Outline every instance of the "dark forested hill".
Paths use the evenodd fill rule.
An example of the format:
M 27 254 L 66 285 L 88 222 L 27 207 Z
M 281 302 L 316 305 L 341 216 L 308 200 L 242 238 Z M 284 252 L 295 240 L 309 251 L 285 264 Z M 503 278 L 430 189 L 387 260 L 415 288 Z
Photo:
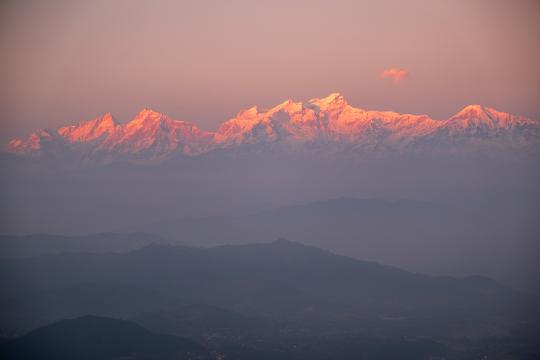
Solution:
M 281 239 L 269 243 L 201 248 L 166 245 L 152 245 L 127 253 L 69 253 L 1 261 L 0 327 L 5 333 L 22 332 L 60 320 L 88 314 L 118 318 L 129 318 L 155 331 L 195 338 L 228 354 L 238 354 L 230 358 L 253 358 L 271 352 L 276 360 L 284 356 L 282 346 L 295 353 L 298 344 L 303 344 L 301 360 L 319 353 L 318 348 L 323 347 L 330 359 L 338 349 L 375 346 L 378 352 L 387 348 L 387 342 L 398 349 L 413 347 L 411 359 L 430 346 L 413 339 L 427 339 L 435 342 L 434 352 L 425 353 L 421 358 L 428 358 L 442 349 L 483 348 L 493 346 L 508 348 L 509 354 L 530 354 L 512 349 L 531 349 L 538 326 L 538 298 L 515 291 L 487 278 L 479 277 L 456 278 L 421 275 L 371 262 L 357 260 L 320 249 Z
M 63 320 L 31 332 L 24 336 L 0 346 L 0 355 L 1 359 L 19 360 L 42 359 L 68 360 L 77 359 L 85 360 L 132 359 L 187 359 L 210 359 L 209 355 L 204 347 L 190 340 L 167 335 L 161 335 L 155 334 L 134 323 L 122 320 L 92 316 L 86 316 L 71 320 Z

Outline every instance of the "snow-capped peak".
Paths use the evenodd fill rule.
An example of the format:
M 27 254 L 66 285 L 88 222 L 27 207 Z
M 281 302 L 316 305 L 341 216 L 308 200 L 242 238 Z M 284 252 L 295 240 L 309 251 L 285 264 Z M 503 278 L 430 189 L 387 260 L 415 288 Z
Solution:
M 323 98 L 314 98 L 309 100 L 308 103 L 318 106 L 321 110 L 325 110 L 332 107 L 344 107 L 348 105 L 347 101 L 341 93 L 336 92 L 330 94 Z
M 133 125 L 135 124 L 140 125 L 144 123 L 152 123 L 164 121 L 170 121 L 171 119 L 166 115 L 160 112 L 158 112 L 148 108 L 144 108 L 129 122 L 126 125 L 132 124 Z
M 252 117 L 258 114 L 259 110 L 258 106 L 255 105 L 247 109 L 244 109 L 238 112 L 237 117 Z
M 488 108 L 481 105 L 476 104 L 472 104 L 466 106 L 457 113 L 450 118 L 467 117 L 475 117 L 486 116 L 486 115 L 490 110 L 493 111 L 493 109 Z
M 23 155 L 49 154 L 55 151 L 71 151 L 84 153 L 85 158 L 105 154 L 108 159 L 118 156 L 130 159 L 161 159 L 177 154 L 194 156 L 208 152 L 250 145 L 279 144 L 296 144 L 292 148 L 298 149 L 307 144 L 306 149 L 318 149 L 325 146 L 334 146 L 356 152 L 391 151 L 424 151 L 428 146 L 430 150 L 442 151 L 446 148 L 464 150 L 469 143 L 473 148 L 480 143 L 501 148 L 510 143 L 517 147 L 540 142 L 540 123 L 524 117 L 512 115 L 479 105 L 468 105 L 447 120 L 435 120 L 425 115 L 401 114 L 389 111 L 369 111 L 349 105 L 342 94 L 336 92 L 322 98 L 314 98 L 305 103 L 288 100 L 268 109 L 261 109 L 256 106 L 240 111 L 235 117 L 222 123 L 216 132 L 206 132 L 189 122 L 177 120 L 149 108 L 142 109 L 132 120 L 124 124 L 117 124 L 110 112 L 90 121 L 63 127 L 54 132 L 44 130 L 33 133 L 26 139 L 15 139 L 10 142 L 7 149 L 11 153 Z M 50 150 L 42 152 L 44 147 Z
M 480 105 L 468 105 L 451 117 L 446 122 L 445 127 L 453 129 L 455 131 L 460 128 L 467 129 L 481 128 L 486 129 L 508 129 L 523 125 L 538 125 L 535 121 L 521 116 L 517 116 Z
M 53 141 L 54 133 L 46 129 L 39 129 L 31 134 L 25 139 L 21 139 L 17 138 L 10 140 L 6 147 L 6 150 L 11 153 L 21 155 L 37 155 L 41 154 L 43 143 L 49 141 Z
M 104 136 L 108 136 L 114 133 L 118 126 L 111 113 L 107 113 L 99 117 L 89 121 L 79 123 L 75 125 L 67 126 L 59 128 L 57 132 L 60 136 L 71 142 L 84 142 L 93 141 Z

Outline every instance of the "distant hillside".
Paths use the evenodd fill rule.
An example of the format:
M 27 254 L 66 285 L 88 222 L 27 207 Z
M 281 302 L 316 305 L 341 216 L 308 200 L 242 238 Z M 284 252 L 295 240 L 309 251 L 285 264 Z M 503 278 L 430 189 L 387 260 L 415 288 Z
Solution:
M 81 236 L 68 236 L 45 234 L 36 234 L 24 236 L 0 235 L 0 258 L 6 258 L 27 257 L 66 252 L 89 252 L 93 253 L 106 252 L 125 252 L 137 249 L 153 243 L 162 243 L 166 241 L 161 236 L 142 233 L 126 233 L 122 234 L 108 233 L 101 233 Z
M 280 237 L 327 249 L 339 254 L 390 264 L 412 271 L 425 273 L 464 276 L 470 274 L 480 274 L 517 287 L 529 289 L 538 289 L 535 279 L 540 273 L 534 255 L 533 231 L 523 225 L 528 215 L 518 217 L 512 213 L 501 219 L 501 214 L 490 210 L 484 211 L 437 202 L 407 200 L 391 201 L 380 199 L 341 197 L 280 207 L 243 216 L 222 216 L 187 218 L 149 223 L 142 223 L 120 230 L 126 232 L 136 231 L 157 234 L 168 239 L 196 246 L 211 246 L 229 244 L 247 244 L 255 242 L 269 242 Z

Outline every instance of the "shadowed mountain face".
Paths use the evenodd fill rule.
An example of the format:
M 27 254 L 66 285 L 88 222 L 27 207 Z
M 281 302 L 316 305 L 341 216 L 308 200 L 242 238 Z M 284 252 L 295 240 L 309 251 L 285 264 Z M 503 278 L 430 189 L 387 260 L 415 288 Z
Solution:
M 101 317 L 87 316 L 71 320 L 64 320 L 41 328 L 31 332 L 13 341 L 0 345 L 0 356 L 4 359 L 20 360 L 41 359 L 71 360 L 76 359 L 92 360 L 101 359 L 105 360 L 122 359 L 159 359 L 163 360 L 198 359 L 202 360 L 211 358 L 204 347 L 190 340 L 166 335 L 157 335 L 131 322 Z
M 355 319 L 384 323 L 386 318 L 400 318 L 402 326 L 417 326 L 424 321 L 448 321 L 441 329 L 441 333 L 455 331 L 454 326 L 478 326 L 495 314 L 511 322 L 522 316 L 531 317 L 528 298 L 484 278 L 468 278 L 460 279 L 419 275 L 393 268 L 340 256 L 315 248 L 281 240 L 269 244 L 217 247 L 208 249 L 154 245 L 126 254 L 66 254 L 27 259 L 2 261 L 2 290 L 1 305 L 3 328 L 32 327 L 63 318 L 91 314 L 121 317 L 132 317 L 150 310 L 170 307 L 176 304 L 211 304 L 252 316 L 263 317 L 283 321 L 331 321 L 339 317 L 354 328 Z

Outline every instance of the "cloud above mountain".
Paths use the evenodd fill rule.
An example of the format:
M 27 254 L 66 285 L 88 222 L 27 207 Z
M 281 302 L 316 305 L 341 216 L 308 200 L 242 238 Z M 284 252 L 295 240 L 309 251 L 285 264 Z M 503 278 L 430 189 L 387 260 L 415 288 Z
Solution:
M 398 68 L 389 68 L 383 70 L 380 75 L 382 79 L 392 79 L 395 84 L 399 83 L 403 81 L 408 78 L 409 75 L 409 71 L 404 69 Z

